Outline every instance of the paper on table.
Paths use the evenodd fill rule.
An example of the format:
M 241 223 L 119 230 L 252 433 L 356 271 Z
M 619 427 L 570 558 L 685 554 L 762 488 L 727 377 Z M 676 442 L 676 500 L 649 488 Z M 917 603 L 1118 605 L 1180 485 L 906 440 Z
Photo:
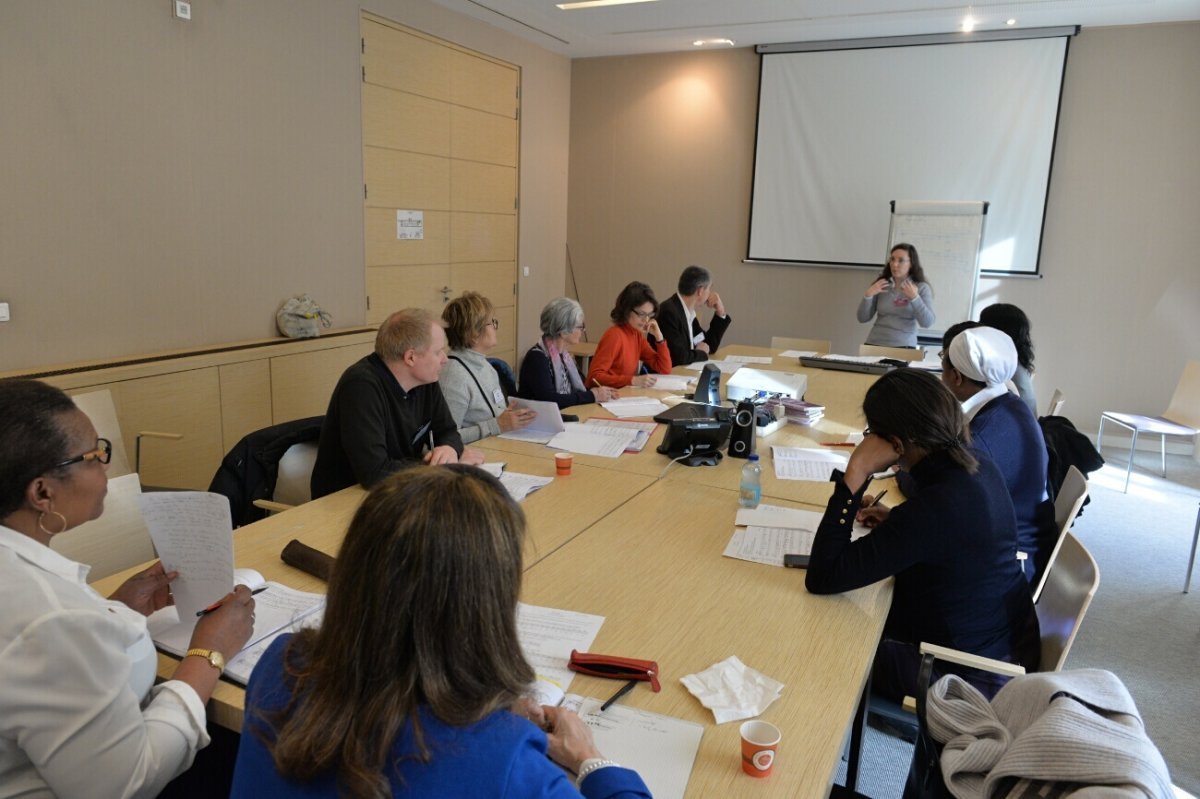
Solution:
M 712 364 L 716 365 L 721 373 L 729 374 L 734 372 L 741 368 L 743 364 L 739 362 L 726 359 L 722 361 L 700 361 L 685 365 L 683 368 L 694 371 L 700 371 L 708 364 Z
M 627 397 L 601 403 L 601 406 L 618 418 L 643 417 L 652 417 L 667 410 L 668 406 L 653 397 Z
M 772 446 L 772 456 L 776 479 L 798 480 L 829 481 L 834 468 L 844 468 L 848 462 L 848 457 L 839 453 L 819 449 L 795 447 Z
M 550 402 L 513 398 L 512 402 L 518 407 L 527 408 L 536 412 L 535 418 L 523 428 L 516 430 L 501 433 L 499 437 L 536 443 L 546 443 L 557 433 L 564 429 L 564 425 L 558 405 L 554 402 Z
M 726 363 L 751 364 L 771 364 L 774 359 L 770 356 L 727 355 L 724 359 Z
M 637 436 L 626 448 L 626 452 L 640 452 L 645 446 L 657 426 L 657 422 L 643 422 L 615 419 L 607 419 L 592 417 L 584 423 L 599 432 L 609 429 L 620 431 L 632 429 L 637 431 Z
M 553 481 L 554 477 L 544 477 L 506 471 L 498 478 L 515 502 L 521 502 L 529 494 L 547 485 Z
M 614 704 L 601 713 L 602 700 L 569 694 L 564 697 L 563 706 L 575 711 L 591 729 L 596 747 L 606 756 L 637 772 L 655 799 L 683 799 L 704 730 L 702 725 L 620 704 Z
M 802 509 L 784 507 L 767 504 L 761 504 L 756 508 L 739 508 L 736 514 L 735 524 L 742 526 L 752 525 L 781 528 L 815 530 L 824 514 Z
M 567 668 L 571 650 L 588 651 L 605 619 L 601 616 L 526 604 L 518 602 L 517 624 L 519 641 L 526 660 L 540 677 L 551 680 L 565 691 L 569 686 L 575 674 Z
M 736 529 L 723 554 L 726 557 L 783 567 L 785 554 L 809 555 L 816 529 L 805 529 L 753 526 Z
M 248 647 L 324 606 L 325 600 L 324 594 L 299 591 L 274 582 L 268 582 L 266 590 L 256 595 L 254 613 L 255 618 L 253 630 L 246 643 Z M 156 645 L 161 649 L 176 655 L 181 655 L 186 651 L 198 619 L 194 613 L 185 616 L 174 606 L 166 606 L 148 617 L 147 626 Z M 244 584 L 251 585 L 250 581 L 243 580 Z
M 810 357 L 818 354 L 814 351 L 787 350 L 780 353 L 777 357 L 786 358 Z
M 784 685 L 745 665 L 734 655 L 725 660 L 714 664 L 706 670 L 680 678 L 681 682 L 704 706 L 712 710 L 717 724 L 754 717 L 761 714 L 779 696 Z
M 293 633 L 305 628 L 318 628 L 323 620 L 324 608 L 323 602 L 321 607 L 297 619 L 290 624 L 262 638 L 255 643 L 243 649 L 240 653 L 227 663 L 224 675 L 243 685 L 247 684 L 253 670 L 264 653 L 279 636 L 289 633 Z
M 613 432 L 593 432 L 581 427 L 558 434 L 547 443 L 549 447 L 568 451 L 579 454 L 586 454 L 614 458 L 618 457 L 626 450 L 636 437 L 638 431 L 634 430 Z
M 500 478 L 503 472 L 505 464 L 504 462 L 486 462 L 488 463 L 478 464 L 477 467 L 487 472 L 496 478 Z
M 872 356 L 850 355 L 838 354 L 830 353 L 830 354 L 818 357 L 862 363 L 878 363 L 883 360 L 883 356 Z
M 694 385 L 696 378 L 682 375 L 667 374 L 663 375 L 654 375 L 655 381 L 652 387 L 656 390 L 673 391 L 683 391 Z
M 846 439 L 846 443 L 848 443 L 856 445 L 861 444 L 864 439 L 864 435 L 860 432 L 847 434 Z
M 234 587 L 232 528 L 229 499 L 219 494 L 204 492 L 154 492 L 140 495 L 140 502 L 144 518 L 156 550 L 165 570 L 179 572 L 171 587 L 176 607 L 183 618 L 193 618 L 195 613 L 223 597 Z

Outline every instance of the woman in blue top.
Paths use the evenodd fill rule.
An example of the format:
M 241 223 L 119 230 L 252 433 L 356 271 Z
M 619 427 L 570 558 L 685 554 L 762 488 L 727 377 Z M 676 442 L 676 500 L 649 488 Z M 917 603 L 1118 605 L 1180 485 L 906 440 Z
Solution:
M 934 324 L 935 316 L 932 307 L 932 290 L 924 275 L 916 248 L 912 244 L 900 243 L 891 248 L 889 260 L 876 280 L 868 287 L 857 309 L 857 319 L 861 324 L 877 318 L 865 343 L 878 346 L 914 348 L 918 346 L 917 327 L 928 328 Z
M 642 799 L 651 796 L 637 774 L 602 759 L 587 727 L 569 710 L 535 707 L 523 696 L 535 677 L 517 642 L 516 609 L 522 571 L 523 513 L 495 478 L 471 466 L 401 470 L 375 487 L 355 514 L 332 573 L 322 626 L 277 639 L 256 666 L 247 689 L 245 721 L 234 779 L 233 796 L 372 797 L 572 797 Z M 578 774 L 578 790 L 562 767 Z

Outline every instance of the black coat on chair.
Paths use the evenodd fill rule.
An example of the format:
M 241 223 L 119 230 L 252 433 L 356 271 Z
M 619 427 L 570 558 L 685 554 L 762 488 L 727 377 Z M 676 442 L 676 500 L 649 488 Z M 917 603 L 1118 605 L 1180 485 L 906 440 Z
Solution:
M 277 482 L 279 461 L 293 444 L 319 440 L 323 415 L 283 423 L 252 432 L 239 441 L 223 460 L 207 490 L 226 496 L 230 502 L 232 521 L 235 528 L 266 517 L 267 512 L 251 504 L 257 499 L 271 499 Z

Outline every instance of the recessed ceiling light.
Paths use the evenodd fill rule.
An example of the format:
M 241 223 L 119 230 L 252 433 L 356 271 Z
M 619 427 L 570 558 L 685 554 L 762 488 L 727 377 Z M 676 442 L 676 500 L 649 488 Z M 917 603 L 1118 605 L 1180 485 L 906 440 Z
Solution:
M 724 38 L 719 38 L 717 39 L 712 39 L 704 40 L 702 39 L 693 41 L 693 45 L 698 47 L 708 45 L 723 45 L 732 47 L 736 44 L 732 39 Z
M 1011 18 L 1006 21 L 1006 25 L 1011 26 L 1017 25 L 1016 24 L 1017 20 L 1015 18 Z
M 964 32 L 972 32 L 976 24 L 976 19 L 972 16 L 967 16 L 963 18 L 961 29 Z
M 578 0 L 574 2 L 557 3 L 557 7 L 564 10 L 570 10 L 605 6 L 609 6 L 645 2 L 653 2 L 656 0 Z

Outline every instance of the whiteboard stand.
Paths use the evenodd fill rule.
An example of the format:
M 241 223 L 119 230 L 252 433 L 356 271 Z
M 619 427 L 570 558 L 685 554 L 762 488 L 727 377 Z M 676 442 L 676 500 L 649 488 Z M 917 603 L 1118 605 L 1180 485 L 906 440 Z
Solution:
M 953 325 L 973 318 L 981 250 L 988 207 L 988 201 L 898 201 L 892 200 L 887 255 L 897 243 L 908 243 L 915 246 L 927 279 L 933 290 L 934 328 L 919 331 L 919 338 L 936 338 L 939 342 L 946 329 Z

